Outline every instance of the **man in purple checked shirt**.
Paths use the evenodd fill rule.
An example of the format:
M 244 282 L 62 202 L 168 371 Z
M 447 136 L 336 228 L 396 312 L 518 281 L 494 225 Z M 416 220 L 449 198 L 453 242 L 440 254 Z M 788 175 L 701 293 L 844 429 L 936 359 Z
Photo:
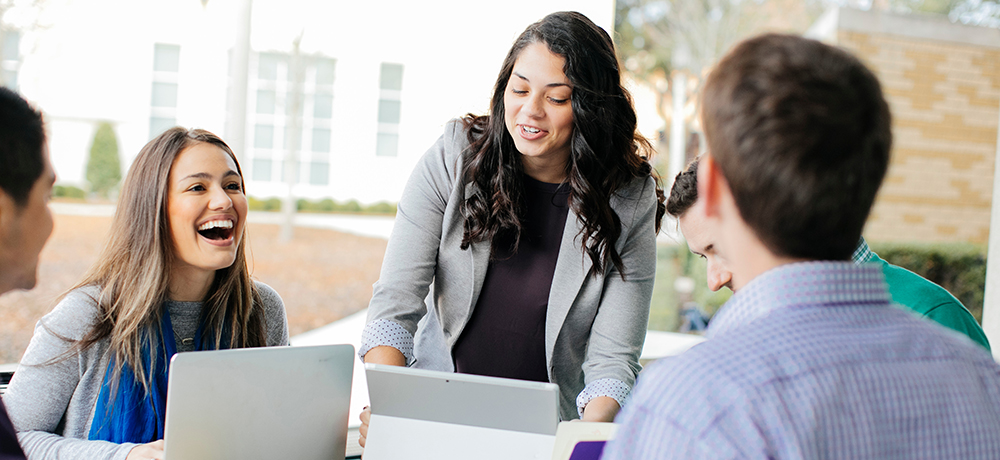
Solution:
M 735 293 L 710 324 L 704 342 L 679 357 L 663 359 L 641 373 L 631 400 L 615 420 L 623 425 L 604 453 L 604 459 L 725 459 L 762 458 L 1000 459 L 1000 368 L 984 348 L 892 306 L 881 270 L 874 264 L 855 265 L 850 260 L 888 165 L 891 142 L 890 113 L 876 78 L 855 56 L 813 40 L 783 35 L 763 35 L 738 44 L 711 73 L 704 88 L 702 119 L 709 150 L 698 168 L 698 203 L 690 209 L 719 231 L 713 249 L 727 260 Z

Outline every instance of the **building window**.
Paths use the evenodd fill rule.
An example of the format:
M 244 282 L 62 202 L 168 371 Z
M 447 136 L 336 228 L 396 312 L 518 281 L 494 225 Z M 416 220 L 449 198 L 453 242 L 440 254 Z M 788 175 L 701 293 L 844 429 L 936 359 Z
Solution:
M 154 71 L 159 72 L 179 72 L 179 66 L 180 50 L 178 45 L 154 44 Z
M 312 131 L 312 136 L 311 151 L 318 153 L 329 153 L 330 151 L 331 130 L 329 128 L 321 127 L 314 127 Z
M 261 89 L 257 91 L 256 109 L 256 113 L 261 114 L 274 114 L 276 109 L 276 96 L 274 90 L 267 90 Z
M 152 89 L 152 98 L 151 103 L 152 107 L 158 107 L 177 108 L 177 99 L 178 87 L 176 83 L 169 83 L 153 82 Z
M 376 156 L 390 156 L 392 157 L 397 156 L 398 138 L 398 134 L 379 132 L 377 136 Z
M 18 79 L 20 63 L 20 33 L 15 30 L 8 30 L 3 33 L 2 53 L 2 59 L 0 59 L 0 68 L 2 68 L 2 85 L 12 90 L 16 91 L 18 87 Z
M 333 97 L 332 94 L 316 94 L 313 101 L 314 110 L 313 111 L 313 117 L 319 119 L 328 119 L 332 118 Z
M 319 185 L 324 186 L 329 184 L 329 172 L 330 166 L 328 162 L 323 162 L 315 161 L 310 163 L 309 178 L 309 183 L 312 185 Z
M 258 149 L 272 149 L 274 145 L 274 126 L 271 125 L 257 124 L 254 131 L 254 147 Z
M 258 79 L 262 80 L 275 81 L 278 79 L 278 67 L 287 68 L 287 62 L 284 55 L 273 53 L 260 53 L 258 61 Z
M 397 156 L 399 126 L 401 118 L 401 97 L 403 68 L 402 64 L 382 63 L 380 71 L 380 94 L 378 116 L 378 126 L 376 148 L 376 156 L 387 156 L 392 157 Z
M 294 137 L 297 148 L 296 181 L 319 186 L 329 185 L 329 154 L 333 150 L 331 130 L 334 105 L 333 85 L 335 76 L 335 59 L 313 55 L 300 55 L 301 62 L 304 67 L 301 102 L 299 109 L 300 131 L 292 132 L 289 126 L 295 87 L 291 54 L 268 52 L 251 56 L 251 69 L 256 68 L 258 74 L 250 79 L 250 94 L 255 95 L 254 108 L 250 122 L 254 125 L 253 148 L 249 150 L 252 170 L 250 177 L 256 181 L 284 181 L 282 170 Z
M 156 43 L 154 47 L 153 62 L 153 73 L 150 104 L 150 125 L 149 138 L 151 139 L 159 135 L 176 124 L 179 89 L 178 82 L 178 74 L 180 66 L 180 47 L 175 45 Z
M 252 179 L 256 181 L 272 181 L 272 160 L 264 158 L 254 158 L 252 162 L 253 168 Z

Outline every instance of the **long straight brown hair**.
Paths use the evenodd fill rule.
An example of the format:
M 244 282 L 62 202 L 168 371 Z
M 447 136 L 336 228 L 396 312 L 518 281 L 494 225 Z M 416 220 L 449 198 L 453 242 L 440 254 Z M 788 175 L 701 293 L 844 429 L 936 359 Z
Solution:
M 164 302 L 167 298 L 171 267 L 175 259 L 167 212 L 168 180 L 173 162 L 180 153 L 195 144 L 206 143 L 219 147 L 232 158 L 241 176 L 241 190 L 244 189 L 239 163 L 229 146 L 217 136 L 205 130 L 175 127 L 168 130 L 144 146 L 130 168 L 123 185 L 107 242 L 99 258 L 76 287 L 95 286 L 100 289 L 95 299 L 99 310 L 97 324 L 76 345 L 76 350 L 82 350 L 105 338 L 111 338 L 109 351 L 117 364 L 111 382 L 118 382 L 122 364 L 128 365 L 148 392 L 150 377 L 144 366 L 143 349 L 158 350 Z M 235 261 L 231 266 L 217 270 L 202 311 L 201 320 L 205 333 L 202 345 L 213 345 L 217 350 L 224 342 L 228 348 L 260 347 L 266 345 L 266 331 L 260 296 L 250 276 L 245 257 L 246 231 L 245 225 L 239 237 Z M 154 367 L 158 352 L 152 352 L 149 364 Z

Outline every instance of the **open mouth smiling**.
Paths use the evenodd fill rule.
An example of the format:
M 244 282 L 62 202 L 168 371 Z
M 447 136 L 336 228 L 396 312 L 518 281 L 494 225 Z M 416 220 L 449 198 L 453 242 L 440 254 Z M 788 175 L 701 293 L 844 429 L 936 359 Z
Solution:
M 212 220 L 199 226 L 197 231 L 204 238 L 214 241 L 222 242 L 232 238 L 234 231 L 234 223 L 230 220 Z

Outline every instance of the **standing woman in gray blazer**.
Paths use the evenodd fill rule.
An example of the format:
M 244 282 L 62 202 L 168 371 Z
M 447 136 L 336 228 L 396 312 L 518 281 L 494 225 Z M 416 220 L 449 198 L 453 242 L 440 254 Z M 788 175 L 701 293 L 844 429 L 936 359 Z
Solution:
M 444 134 L 419 161 L 405 188 L 370 307 L 359 355 L 366 361 L 556 383 L 560 386 L 562 419 L 611 421 L 628 396 L 640 369 L 638 361 L 645 335 L 655 270 L 655 238 L 664 211 L 663 194 L 647 160 L 651 145 L 638 133 L 631 97 L 621 84 L 619 65 L 610 36 L 580 13 L 560 11 L 528 27 L 515 42 L 500 70 L 488 116 L 468 115 L 447 125 Z

